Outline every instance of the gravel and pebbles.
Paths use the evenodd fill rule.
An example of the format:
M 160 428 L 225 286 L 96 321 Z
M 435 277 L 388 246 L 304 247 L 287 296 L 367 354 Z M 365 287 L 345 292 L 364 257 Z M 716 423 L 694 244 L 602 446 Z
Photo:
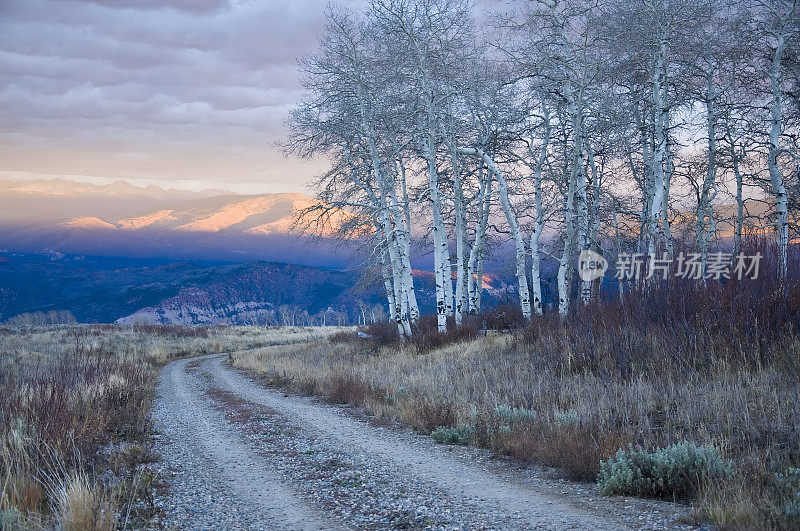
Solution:
M 168 528 L 203 529 L 570 529 L 657 529 L 689 527 L 678 523 L 688 510 L 684 506 L 662 502 L 599 496 L 592 485 L 570 482 L 533 467 L 521 467 L 475 448 L 444 447 L 399 426 L 376 426 L 356 410 L 330 406 L 305 397 L 288 396 L 275 389 L 266 388 L 225 366 L 222 357 L 211 356 L 190 361 L 182 360 L 165 366 L 154 411 L 157 431 L 156 450 L 162 456 L 157 466 L 169 488 L 155 500 L 165 514 L 161 525 Z

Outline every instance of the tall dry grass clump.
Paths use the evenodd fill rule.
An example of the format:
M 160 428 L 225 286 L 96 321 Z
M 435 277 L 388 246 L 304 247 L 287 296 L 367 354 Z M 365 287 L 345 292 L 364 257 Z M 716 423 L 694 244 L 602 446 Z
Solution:
M 86 530 L 109 531 L 117 528 L 117 519 L 115 501 L 109 498 L 101 486 L 91 480 L 83 472 L 75 472 L 67 476 L 59 479 L 57 484 L 52 486 L 51 496 L 55 505 L 55 514 L 60 527 L 66 531 L 79 531 Z
M 621 477 L 608 476 L 624 492 L 692 499 L 701 517 L 726 524 L 782 527 L 800 525 L 800 474 L 792 472 L 800 461 L 800 288 L 760 282 L 747 285 L 732 283 L 699 287 L 677 284 L 630 294 L 623 300 L 590 305 L 566 319 L 547 315 L 504 334 L 489 329 L 484 338 L 473 335 L 429 347 L 423 339 L 406 345 L 390 339 L 384 346 L 376 333 L 370 341 L 337 336 L 336 341 L 284 348 L 271 348 L 234 355 L 233 365 L 256 372 L 272 383 L 358 405 L 373 414 L 397 419 L 427 434 L 444 427 L 443 440 L 460 440 L 468 433 L 471 442 L 517 458 L 554 466 L 577 478 L 596 479 L 604 462 L 608 470 L 625 475 L 644 462 L 653 476 L 626 483 Z M 666 484 L 674 487 L 649 490 L 635 486 Z M 478 324 L 478 331 L 490 321 L 491 315 Z M 680 475 L 697 474 L 691 481 Z

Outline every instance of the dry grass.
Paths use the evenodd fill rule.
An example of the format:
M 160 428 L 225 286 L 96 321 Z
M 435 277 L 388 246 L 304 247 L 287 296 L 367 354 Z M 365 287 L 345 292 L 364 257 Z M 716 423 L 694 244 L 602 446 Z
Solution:
M 87 478 L 83 472 L 76 472 L 59 480 L 51 495 L 55 503 L 57 520 L 64 531 L 74 531 L 93 530 L 102 531 L 116 529 L 117 523 L 115 503 L 106 495 L 101 486 Z
M 800 462 L 800 336 L 796 333 L 800 304 L 797 292 L 755 305 L 747 296 L 735 304 L 720 291 L 668 296 L 662 293 L 626 301 L 626 307 L 612 306 L 593 308 L 563 322 L 554 317 L 537 318 L 529 327 L 505 334 L 494 334 L 427 350 L 415 344 L 378 346 L 372 341 L 343 340 L 258 350 L 233 355 L 233 365 L 263 376 L 266 380 L 301 392 L 322 395 L 332 400 L 360 405 L 371 414 L 397 419 L 427 434 L 438 427 L 472 426 L 473 443 L 519 458 L 557 467 L 575 478 L 595 479 L 601 462 L 629 444 L 648 450 L 685 441 L 715 447 L 733 464 L 734 476 L 724 484 L 708 485 L 694 502 L 700 517 L 725 525 L 780 527 L 800 525 L 800 494 L 776 485 L 775 476 Z M 527 413 L 510 415 L 508 406 Z
M 160 365 L 179 357 L 289 343 L 324 337 L 342 329 L 220 327 L 216 328 L 87 326 L 9 327 L 0 329 L 0 528 L 112 529 L 121 526 L 143 527 L 154 516 L 153 507 L 141 502 L 157 482 L 145 466 L 155 457 L 148 451 L 150 423 L 149 412 Z

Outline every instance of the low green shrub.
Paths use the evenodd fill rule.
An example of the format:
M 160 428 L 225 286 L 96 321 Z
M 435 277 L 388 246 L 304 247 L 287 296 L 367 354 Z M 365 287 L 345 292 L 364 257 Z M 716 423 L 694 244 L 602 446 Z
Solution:
M 459 445 L 466 445 L 470 443 L 473 435 L 473 428 L 469 425 L 460 425 L 454 428 L 448 428 L 443 426 L 438 428 L 431 433 L 431 437 L 439 444 Z
M 714 447 L 700 446 L 687 441 L 650 451 L 636 450 L 631 446 L 626 450 L 620 449 L 615 456 L 601 463 L 601 468 L 597 480 L 600 491 L 605 494 L 614 494 L 647 496 L 663 498 L 690 498 L 697 494 L 701 487 L 711 481 L 728 477 L 731 468 Z
M 783 516 L 792 519 L 800 518 L 800 468 L 794 467 L 790 467 L 784 472 L 779 472 L 774 475 L 775 479 L 775 497 L 776 504 Z
M 512 424 L 518 422 L 522 422 L 535 420 L 538 416 L 536 411 L 532 409 L 520 408 L 512 407 L 502 403 L 495 408 L 495 414 L 507 423 Z
M 560 426 L 568 426 L 578 424 L 579 418 L 577 411 L 571 409 L 564 411 L 558 411 L 554 412 L 553 418 L 555 423 Z

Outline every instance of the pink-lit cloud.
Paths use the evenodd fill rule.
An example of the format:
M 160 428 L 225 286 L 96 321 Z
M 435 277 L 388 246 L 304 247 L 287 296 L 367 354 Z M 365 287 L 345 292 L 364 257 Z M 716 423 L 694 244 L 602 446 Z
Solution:
M 79 175 L 97 179 L 126 179 L 174 186 L 231 188 L 241 191 L 305 191 L 307 181 L 320 171 L 325 162 L 285 159 L 270 143 L 284 136 L 283 119 L 300 94 L 296 66 L 296 57 L 313 50 L 322 25 L 326 2 L 319 0 L 231 0 L 119 0 L 115 1 L 5 0 L 0 5 L 0 176 L 30 177 Z

